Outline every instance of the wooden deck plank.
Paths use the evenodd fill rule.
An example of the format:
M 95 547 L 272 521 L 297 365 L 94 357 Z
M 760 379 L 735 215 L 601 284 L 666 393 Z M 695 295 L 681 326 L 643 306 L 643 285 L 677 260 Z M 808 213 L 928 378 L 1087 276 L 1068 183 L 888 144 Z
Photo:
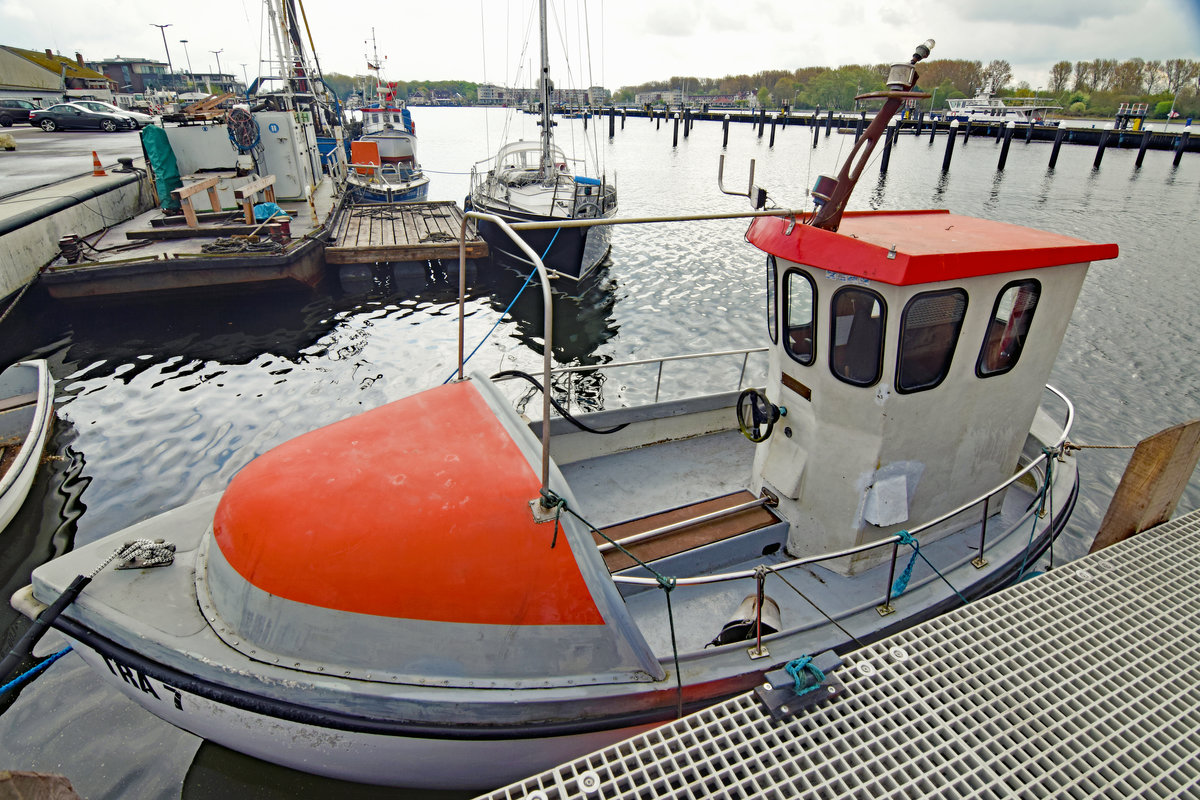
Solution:
M 326 247 L 326 262 L 333 264 L 370 263 L 382 261 L 410 261 L 440 259 L 456 259 L 458 255 L 457 239 L 463 213 L 452 200 L 420 203 L 351 205 L 347 211 L 344 223 L 333 245 Z M 488 251 L 486 243 L 476 235 L 467 240 L 467 256 L 472 259 L 486 257 Z

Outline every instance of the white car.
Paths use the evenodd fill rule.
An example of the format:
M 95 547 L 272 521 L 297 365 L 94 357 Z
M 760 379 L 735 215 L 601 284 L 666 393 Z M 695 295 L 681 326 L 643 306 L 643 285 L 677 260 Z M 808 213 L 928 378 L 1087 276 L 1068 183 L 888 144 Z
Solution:
M 92 111 L 116 114 L 131 118 L 135 122 L 135 127 L 140 128 L 158 121 L 155 117 L 136 111 L 122 108 L 106 102 L 91 100 L 79 100 L 72 103 Z

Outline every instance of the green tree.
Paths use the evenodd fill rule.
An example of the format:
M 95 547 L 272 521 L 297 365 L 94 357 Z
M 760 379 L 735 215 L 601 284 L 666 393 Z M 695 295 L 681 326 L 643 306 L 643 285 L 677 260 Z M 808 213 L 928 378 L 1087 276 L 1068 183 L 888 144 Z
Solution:
M 1051 94 L 1059 94 L 1066 91 L 1072 70 L 1071 62 L 1063 60 L 1055 63 L 1051 68 L 1048 87 Z

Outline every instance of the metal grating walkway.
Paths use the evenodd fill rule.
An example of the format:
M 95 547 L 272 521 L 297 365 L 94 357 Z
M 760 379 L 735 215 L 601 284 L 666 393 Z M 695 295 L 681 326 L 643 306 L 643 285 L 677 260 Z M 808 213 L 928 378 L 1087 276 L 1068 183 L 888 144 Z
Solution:
M 846 685 L 840 698 L 782 723 L 766 715 L 750 693 L 491 793 L 487 798 L 755 798 L 842 797 L 1057 798 L 1200 797 L 1200 511 L 1195 511 L 1140 535 L 848 655 L 834 675 Z

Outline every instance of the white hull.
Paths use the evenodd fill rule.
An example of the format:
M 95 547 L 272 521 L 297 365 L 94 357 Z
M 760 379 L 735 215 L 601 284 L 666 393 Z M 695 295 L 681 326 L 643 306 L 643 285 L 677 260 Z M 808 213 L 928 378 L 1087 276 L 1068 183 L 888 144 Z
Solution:
M 104 656 L 79 641 L 68 637 L 70 644 L 101 679 L 164 721 L 235 751 L 298 770 L 354 782 L 428 789 L 485 789 L 507 784 L 639 733 L 652 726 L 635 727 L 560 737 L 498 740 L 462 740 L 421 738 L 350 731 L 304 724 L 234 707 L 176 688 L 137 669 Z M 459 764 L 461 769 L 447 769 L 448 764 Z
M 32 410 L 32 422 L 27 429 L 21 424 L 23 441 L 8 473 L 0 477 L 0 530 L 4 529 L 11 521 L 24 502 L 32 486 L 42 455 L 53 415 L 53 384 L 45 361 L 40 360 L 23 363 L 12 368 L 33 371 L 37 373 L 36 384 L 37 400 Z M 28 416 L 28 411 L 18 408 L 3 413 L 8 416 L 19 415 Z

